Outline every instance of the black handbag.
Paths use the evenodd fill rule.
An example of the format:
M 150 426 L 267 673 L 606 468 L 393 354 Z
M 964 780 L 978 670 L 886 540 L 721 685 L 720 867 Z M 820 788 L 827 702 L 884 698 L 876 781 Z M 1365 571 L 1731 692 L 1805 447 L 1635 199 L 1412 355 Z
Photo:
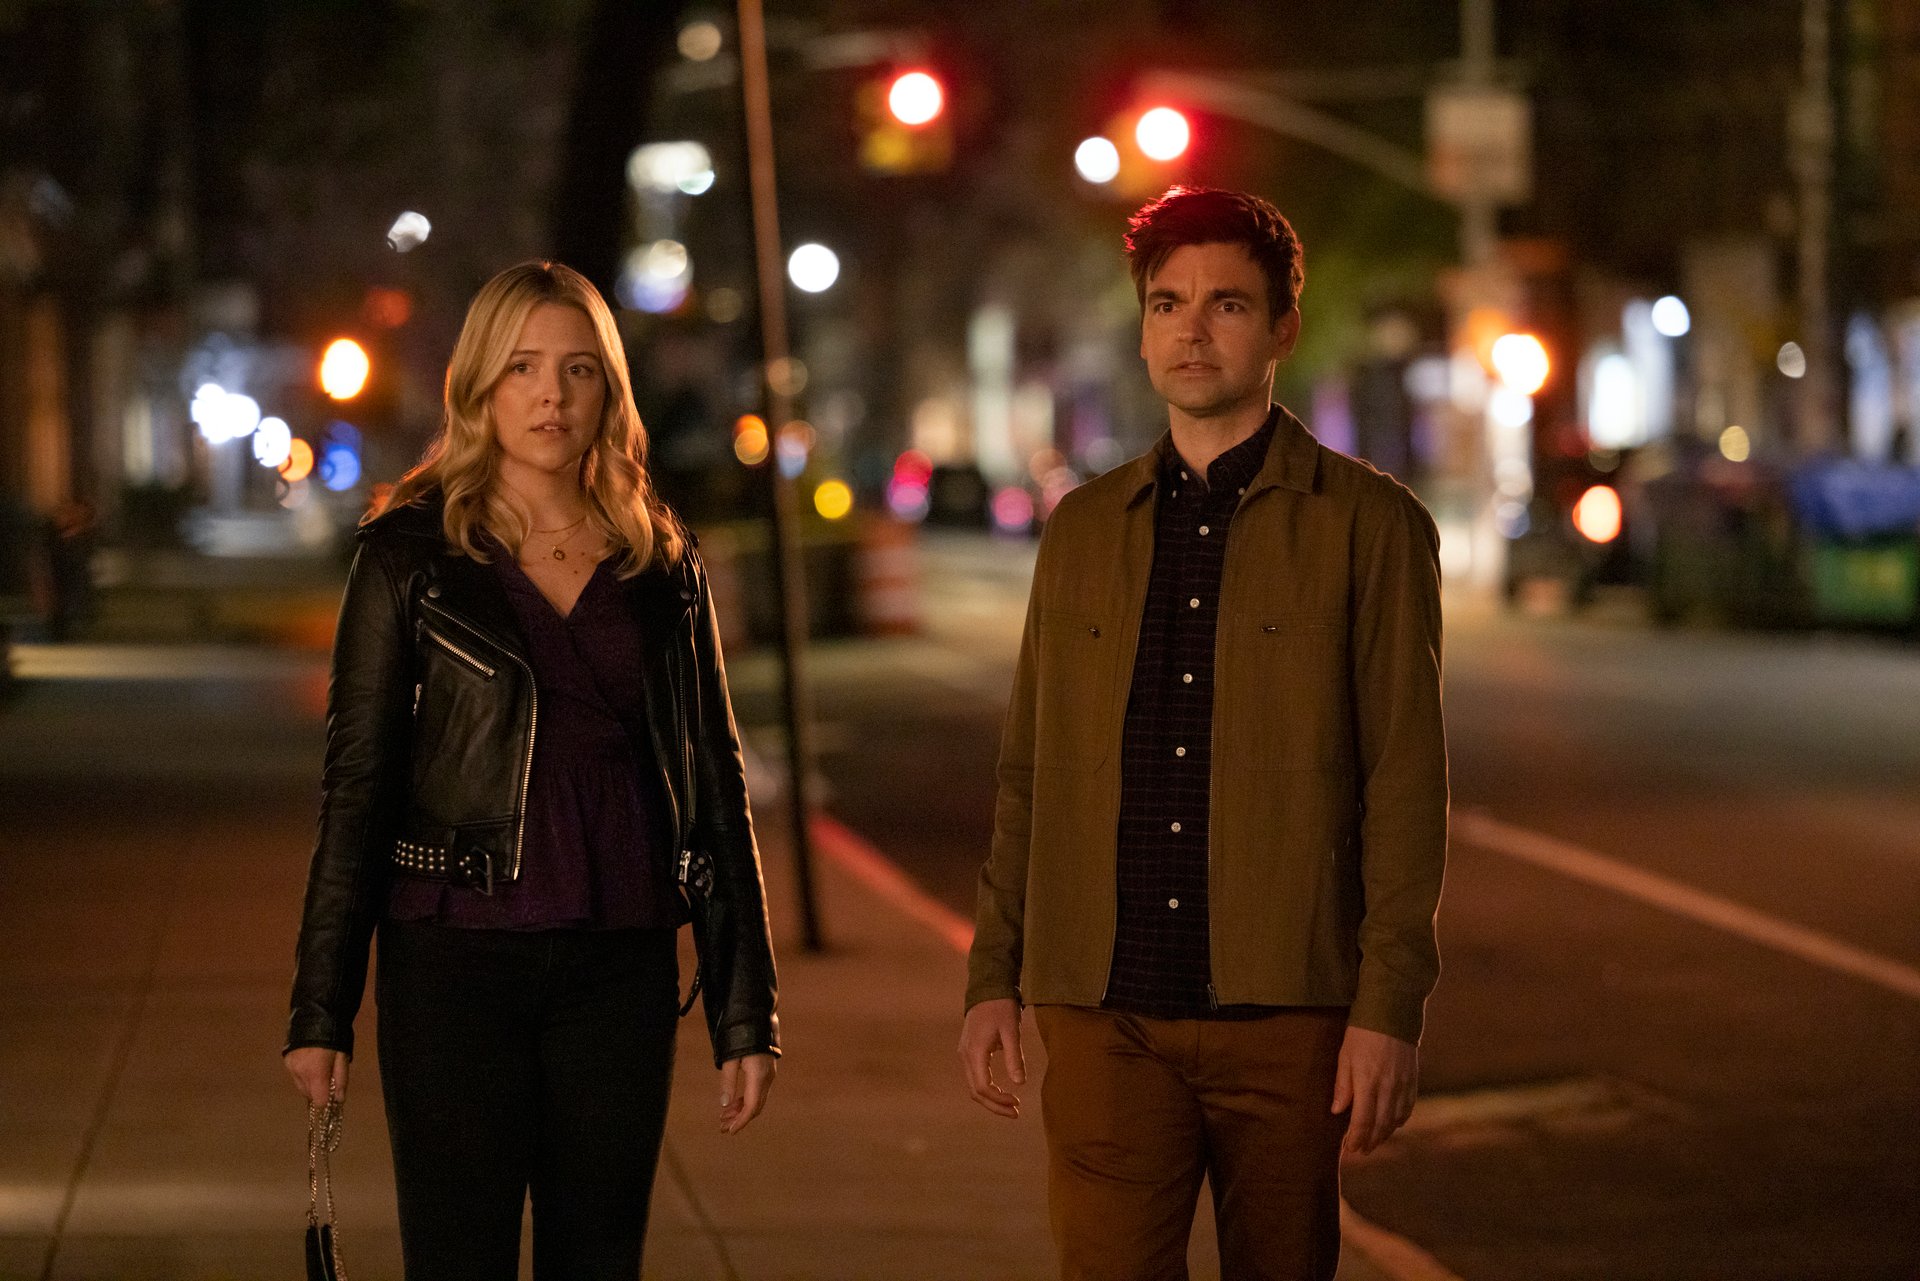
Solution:
M 340 1257 L 329 1155 L 338 1145 L 343 1127 L 343 1102 L 334 1095 L 330 1084 L 328 1101 L 324 1107 L 308 1106 L 308 1141 L 310 1199 L 305 1237 L 306 1273 L 309 1281 L 346 1281 L 346 1273 Z M 321 1216 L 322 1184 L 325 1188 L 325 1216 Z

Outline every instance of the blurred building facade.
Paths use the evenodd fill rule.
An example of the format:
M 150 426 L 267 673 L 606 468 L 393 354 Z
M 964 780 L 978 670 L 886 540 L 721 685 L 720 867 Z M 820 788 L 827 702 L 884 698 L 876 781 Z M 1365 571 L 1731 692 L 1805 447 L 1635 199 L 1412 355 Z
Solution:
M 6 147 L 0 183 L 0 493 L 39 514 L 83 497 L 118 530 L 208 505 L 272 511 L 289 496 L 285 475 L 250 463 L 246 442 L 208 440 L 190 419 L 200 382 L 223 378 L 325 454 L 339 421 L 365 446 L 342 510 L 410 462 L 437 417 L 438 379 L 467 298 L 485 276 L 519 257 L 564 252 L 616 292 L 663 465 L 714 478 L 720 508 L 752 503 L 730 424 L 758 402 L 737 67 L 729 7 L 502 0 L 246 7 L 162 2 L 14 5 L 2 19 Z M 1460 395 L 1486 396 L 1491 370 L 1463 367 L 1458 215 L 1444 202 L 1294 135 L 1193 109 L 1194 145 L 1180 158 L 1105 186 L 1075 174 L 1075 147 L 1137 115 L 1149 72 L 1200 73 L 1315 109 L 1410 155 L 1421 151 L 1427 91 L 1458 73 L 1462 8 L 1410 0 L 1355 7 L 1144 0 L 932 7 L 902 0 L 797 0 L 777 7 L 770 31 L 785 240 L 830 245 L 842 269 L 830 289 L 794 295 L 800 406 L 812 434 L 792 440 L 795 469 L 881 502 L 903 452 L 1031 492 L 1036 502 L 1144 446 L 1165 422 L 1134 356 L 1139 314 L 1118 244 L 1128 209 L 1170 181 L 1259 190 L 1290 214 L 1307 244 L 1306 338 L 1280 389 L 1326 438 L 1420 483 L 1446 471 Z M 1478 284 L 1503 324 L 1539 333 L 1553 361 L 1524 432 L 1532 459 L 1577 461 L 1678 437 L 1715 449 L 1738 426 L 1753 458 L 1834 446 L 1872 459 L 1914 458 L 1920 381 L 1920 8 L 1910 0 L 1754 0 L 1745 4 L 1545 1 L 1494 5 L 1498 76 L 1532 107 L 1532 192 L 1500 217 L 1497 269 Z M 875 83 L 911 67 L 934 71 L 948 87 L 937 163 L 877 168 L 868 145 Z M 1822 339 L 1806 336 L 1805 114 L 1811 32 L 1827 40 Z M 333 336 L 353 335 L 373 358 L 369 391 L 346 409 L 319 397 L 311 364 Z M 675 189 L 628 181 L 633 145 L 698 142 L 711 171 Z M 1810 410 L 1783 350 L 1828 351 L 1840 378 L 1826 410 Z M 670 306 L 643 306 L 616 286 L 633 254 L 682 276 Z M 1649 309 L 1670 294 L 1690 309 L 1684 336 L 1657 334 Z M 387 235 L 402 212 L 425 214 L 432 234 L 401 253 Z

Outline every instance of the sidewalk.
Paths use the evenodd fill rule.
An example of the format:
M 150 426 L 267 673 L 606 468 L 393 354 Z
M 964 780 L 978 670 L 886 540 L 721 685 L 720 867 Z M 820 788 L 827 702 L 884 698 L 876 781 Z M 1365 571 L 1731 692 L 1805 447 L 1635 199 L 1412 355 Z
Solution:
M 306 1201 L 303 1112 L 276 1058 L 317 770 L 285 699 L 278 713 L 215 699 L 197 723 L 157 693 L 100 711 L 78 683 L 46 682 L 0 716 L 0 1044 L 0 1281 L 262 1278 L 295 1275 Z M 987 1115 L 964 1098 L 954 1054 L 964 963 L 952 940 L 845 857 L 822 856 L 816 874 L 829 951 L 808 956 L 795 945 L 784 816 L 771 804 L 759 817 L 781 958 L 785 1058 L 769 1111 L 738 1137 L 717 1134 L 717 1083 L 698 1016 L 684 1020 L 673 1108 L 656 1196 L 646 1275 L 671 1281 L 894 1278 L 995 1280 L 1051 1277 L 1037 1089 L 1029 1084 L 1027 1116 L 1012 1124 Z M 343 1247 L 353 1281 L 399 1278 L 398 1244 L 368 1001 L 337 1169 Z M 85 788 L 108 753 L 138 762 L 108 781 L 92 811 Z M 1194 1245 L 1195 1277 L 1217 1276 L 1205 1215 Z M 1349 1247 L 1341 1281 L 1388 1277 Z M 1029 1036 L 1030 1077 L 1042 1067 L 1037 1037 Z

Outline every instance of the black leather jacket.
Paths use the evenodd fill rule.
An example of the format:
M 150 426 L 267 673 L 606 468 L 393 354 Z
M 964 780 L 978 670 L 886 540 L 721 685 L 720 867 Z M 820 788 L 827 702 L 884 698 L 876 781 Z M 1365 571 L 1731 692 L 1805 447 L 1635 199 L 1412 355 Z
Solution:
M 475 886 L 517 878 L 523 861 L 522 828 L 530 763 L 538 734 L 539 696 L 512 608 L 492 569 L 448 548 L 436 496 L 387 513 L 363 527 L 341 607 L 329 694 L 322 806 L 298 943 L 287 1049 L 318 1045 L 352 1053 L 354 1018 L 363 996 L 372 934 L 384 911 L 394 850 L 430 852 Z M 674 569 L 654 567 L 622 583 L 646 639 L 644 679 L 654 758 L 662 769 L 677 859 L 696 849 L 710 856 L 714 883 L 693 911 L 705 1008 L 716 1062 L 755 1052 L 778 1053 L 775 974 L 759 862 L 747 804 L 743 763 L 703 568 L 690 542 Z

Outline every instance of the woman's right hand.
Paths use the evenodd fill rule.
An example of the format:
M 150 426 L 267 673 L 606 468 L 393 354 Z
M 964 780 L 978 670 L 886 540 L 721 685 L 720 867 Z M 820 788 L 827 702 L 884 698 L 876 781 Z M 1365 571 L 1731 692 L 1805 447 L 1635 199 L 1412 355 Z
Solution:
M 308 1046 L 294 1049 L 284 1055 L 283 1060 L 297 1087 L 305 1095 L 311 1107 L 323 1107 L 328 1103 L 330 1085 L 333 1097 L 344 1102 L 349 1070 L 349 1057 L 344 1053 L 321 1046 Z

